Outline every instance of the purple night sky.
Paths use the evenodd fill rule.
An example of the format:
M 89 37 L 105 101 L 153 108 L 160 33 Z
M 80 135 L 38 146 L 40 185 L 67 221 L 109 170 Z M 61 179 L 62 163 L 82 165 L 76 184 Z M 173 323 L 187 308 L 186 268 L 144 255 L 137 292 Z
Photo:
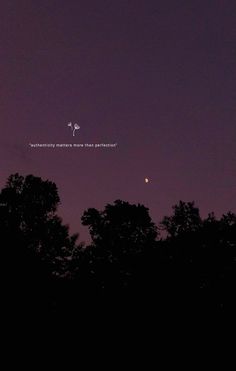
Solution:
M 31 173 L 52 180 L 57 184 L 61 199 L 60 214 L 66 224 L 70 224 L 72 232 L 79 231 L 82 240 L 87 238 L 86 227 L 81 227 L 80 218 L 84 210 L 90 207 L 103 208 L 106 203 L 119 199 L 147 206 L 154 221 L 158 223 L 164 214 L 170 214 L 172 205 L 180 200 L 195 201 L 204 217 L 212 210 L 218 216 L 230 210 L 236 211 L 236 3 L 236 0 L 171 0 L 128 0 L 110 1 L 106 0 L 62 1 L 4 0 L 0 4 L 1 77 L 0 106 L 1 120 L 0 149 L 0 186 L 2 187 L 10 174 L 18 172 L 24 175 Z M 93 149 L 89 148 L 75 149 L 29 148 L 29 143 L 118 143 L 117 148 Z M 80 128 L 73 137 L 67 123 L 79 123 Z M 144 177 L 151 179 L 145 184 Z

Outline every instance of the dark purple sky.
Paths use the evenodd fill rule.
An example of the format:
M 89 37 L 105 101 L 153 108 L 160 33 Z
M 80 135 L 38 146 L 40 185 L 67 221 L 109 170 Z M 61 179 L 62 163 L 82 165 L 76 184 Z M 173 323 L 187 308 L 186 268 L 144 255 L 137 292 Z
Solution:
M 134 203 L 142 203 L 148 207 L 155 222 L 159 222 L 162 216 L 171 212 L 171 206 L 181 199 L 188 201 L 195 200 L 203 215 L 214 210 L 219 215 L 229 210 L 236 211 L 236 0 L 192 1 L 187 0 L 117 1 L 92 0 L 80 1 L 33 1 L 5 1 L 0 4 L 1 23 L 0 28 L 0 126 L 0 187 L 11 173 L 19 172 L 25 175 L 30 173 L 55 181 L 58 186 L 62 204 L 60 210 L 64 222 L 71 224 L 71 230 L 81 232 L 81 237 L 86 238 L 85 228 L 80 226 L 81 213 L 89 207 L 103 208 L 105 204 L 119 198 Z M 119 143 L 116 149 L 29 149 L 29 143 Z M 74 138 L 67 125 L 68 121 L 77 122 L 81 127 Z M 146 185 L 143 179 L 147 176 L 151 181 Z

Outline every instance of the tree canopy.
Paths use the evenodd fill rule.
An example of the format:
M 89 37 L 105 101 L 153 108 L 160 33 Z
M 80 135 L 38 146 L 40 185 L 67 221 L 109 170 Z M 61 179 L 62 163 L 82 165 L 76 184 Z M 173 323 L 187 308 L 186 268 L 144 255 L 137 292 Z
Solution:
M 198 208 L 195 206 L 194 202 L 188 202 L 178 201 L 180 202 L 172 207 L 173 211 L 173 215 L 169 216 L 165 216 L 162 220 L 160 224 L 160 229 L 165 230 L 170 237 L 175 237 L 184 233 L 188 232 L 192 232 L 198 230 L 202 223 Z
M 103 246 L 108 250 L 114 251 L 116 249 L 123 249 L 123 252 L 128 252 L 132 250 L 136 251 L 146 246 L 149 246 L 154 243 L 158 235 L 156 226 L 152 221 L 149 215 L 149 210 L 144 206 L 139 204 L 137 205 L 132 205 L 127 202 L 117 200 L 112 204 L 107 204 L 103 211 L 99 211 L 93 208 L 86 210 L 82 217 L 82 224 L 88 226 L 90 231 L 93 242 L 96 245 Z
M 183 306 L 192 303 L 192 308 L 200 307 L 219 308 L 234 306 L 234 292 L 236 288 L 236 215 L 230 211 L 218 219 L 212 212 L 205 219 L 201 218 L 199 209 L 194 202 L 181 201 L 172 207 L 172 214 L 163 218 L 158 228 L 151 219 L 148 208 L 141 204 L 131 204 L 127 201 L 117 200 L 106 205 L 102 211 L 91 207 L 83 213 L 81 220 L 83 225 L 88 227 L 91 235 L 92 242 L 86 246 L 77 242 L 78 234 L 70 235 L 68 226 L 64 225 L 57 213 L 60 200 L 56 184 L 32 175 L 23 176 L 18 174 L 12 174 L 8 179 L 5 186 L 0 193 L 0 238 L 5 276 L 11 284 L 9 291 L 13 299 L 12 308 L 17 308 L 17 302 L 26 303 L 23 307 L 26 313 L 32 312 L 53 311 L 59 316 L 79 312 L 86 316 L 91 313 L 90 308 L 105 308 L 104 300 L 110 301 L 111 297 L 116 298 L 116 305 L 126 305 L 130 298 L 135 299 L 134 303 L 147 303 L 154 313 L 162 307 L 164 312 L 178 302 Z M 160 238 L 160 231 L 166 234 Z
M 78 235 L 69 236 L 69 227 L 62 224 L 62 220 L 56 213 L 60 200 L 55 183 L 47 180 L 45 181 L 38 177 L 31 175 L 25 177 L 18 174 L 14 174 L 9 177 L 5 186 L 0 193 L 0 229 L 6 243 L 10 242 L 11 246 L 21 245 L 26 249 L 30 249 L 43 261 L 47 262 L 51 270 L 56 274 L 61 274 L 66 268 L 66 261 L 71 255 L 77 239 Z

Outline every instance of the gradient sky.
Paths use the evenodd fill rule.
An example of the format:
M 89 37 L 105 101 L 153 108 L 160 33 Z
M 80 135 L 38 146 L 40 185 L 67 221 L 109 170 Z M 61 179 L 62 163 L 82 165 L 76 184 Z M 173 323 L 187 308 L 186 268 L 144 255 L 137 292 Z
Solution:
M 148 206 L 154 222 L 159 222 L 163 215 L 171 213 L 171 206 L 181 199 L 187 201 L 195 200 L 203 216 L 213 210 L 219 215 L 230 210 L 236 211 L 236 0 L 195 1 L 183 0 L 110 1 L 106 0 L 67 1 L 1 0 L 0 46 L 0 186 L 2 187 L 10 174 L 18 172 L 24 175 L 31 173 L 56 182 L 61 199 L 60 213 L 65 223 L 70 224 L 72 232 L 79 231 L 82 239 L 86 239 L 86 229 L 80 225 L 80 218 L 84 210 L 90 207 L 103 208 L 106 203 L 119 199 Z M 116 149 L 29 149 L 29 143 L 118 143 Z M 74 138 L 67 125 L 68 121 L 77 122 L 81 128 Z M 147 185 L 143 180 L 146 176 L 151 180 Z

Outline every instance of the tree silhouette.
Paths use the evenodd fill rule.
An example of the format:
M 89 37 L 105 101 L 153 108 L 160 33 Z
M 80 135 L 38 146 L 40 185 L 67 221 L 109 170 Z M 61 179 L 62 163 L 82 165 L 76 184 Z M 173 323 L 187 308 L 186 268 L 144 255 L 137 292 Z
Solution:
M 8 286 L 6 302 L 11 305 L 12 315 L 40 316 L 44 313 L 53 313 L 52 318 L 59 319 L 73 315 L 77 317 L 78 313 L 94 325 L 98 315 L 105 320 L 109 316 L 108 312 L 121 314 L 121 307 L 130 312 L 131 317 L 135 313 L 145 314 L 154 324 L 160 314 L 179 308 L 180 312 L 185 310 L 235 308 L 234 297 L 236 286 L 236 215 L 230 212 L 217 219 L 213 212 L 203 220 L 194 202 L 180 202 L 173 206 L 173 214 L 162 219 L 158 230 L 166 232 L 166 236 L 159 240 L 159 232 L 150 217 L 148 208 L 142 205 L 134 205 L 117 199 L 113 204 L 107 204 L 102 212 L 92 207 L 85 211 L 81 219 L 83 225 L 88 226 L 92 239 L 91 245 L 87 246 L 77 243 L 78 234 L 70 235 L 68 226 L 63 224 L 61 218 L 56 214 L 60 200 L 55 183 L 32 175 L 24 176 L 15 173 L 9 177 L 5 186 L 0 193 L 0 234 L 2 267 Z M 92 315 L 96 307 L 96 317 Z
M 40 178 L 29 175 L 25 177 L 15 173 L 9 177 L 7 182 L 0 194 L 0 236 L 2 260 L 4 264 L 3 268 L 7 286 L 5 303 L 8 303 L 8 313 L 12 312 L 12 318 L 24 318 L 28 320 L 33 317 L 44 318 L 53 311 L 57 297 L 61 295 L 61 285 L 59 279 L 70 276 L 69 268 L 71 257 L 76 246 L 77 235 L 69 235 L 68 226 L 63 225 L 61 219 L 55 214 L 60 201 L 56 185 L 48 180 L 44 181 Z
M 98 285 L 104 288 L 109 287 L 114 289 L 115 286 L 119 287 L 123 287 L 127 286 L 129 281 L 133 279 L 135 272 L 135 267 L 142 254 L 146 251 L 154 247 L 158 233 L 156 228 L 149 215 L 148 209 L 142 205 L 132 205 L 127 202 L 117 200 L 112 204 L 107 204 L 103 211 L 99 211 L 95 209 L 89 209 L 85 211 L 82 217 L 82 224 L 88 226 L 90 231 L 93 243 L 90 249 L 90 272 L 93 272 L 94 279 Z
M 77 239 L 78 235 L 69 236 L 69 230 L 68 226 L 63 225 L 61 220 L 56 214 L 57 208 L 60 202 L 60 200 L 55 183 L 30 175 L 24 177 L 17 174 L 10 176 L 0 195 L 1 212 L 0 227 L 4 232 L 8 240 L 12 240 L 12 245 L 21 243 L 24 247 L 32 250 L 44 261 L 51 266 L 51 270 L 56 274 L 61 274 L 66 269 L 65 265 L 67 259 L 71 255 Z
M 199 209 L 195 206 L 194 202 L 185 202 L 181 201 L 172 207 L 173 211 L 174 212 L 172 216 L 165 216 L 162 220 L 160 224 L 160 229 L 166 231 L 169 237 L 175 237 L 184 233 L 196 231 L 201 225 L 201 219 L 199 213 Z
M 114 251 L 120 249 L 119 253 L 126 253 L 132 251 L 132 250 L 137 251 L 152 244 L 156 240 L 157 234 L 157 228 L 151 220 L 148 210 L 145 206 L 139 204 L 137 205 L 132 205 L 127 202 L 116 200 L 113 205 L 111 204 L 107 204 L 104 210 L 100 212 L 95 209 L 89 209 L 85 211 L 82 217 L 82 224 L 89 226 L 89 228 L 93 242 L 96 246 L 100 245 L 105 246 L 108 251 Z
M 233 293 L 236 288 L 236 272 L 235 268 L 236 254 L 236 215 L 230 212 L 219 219 L 212 213 L 208 214 L 207 218 L 202 220 L 200 217 L 198 208 L 192 203 L 185 203 L 181 202 L 173 207 L 174 213 L 171 217 L 164 217 L 160 225 L 161 229 L 167 232 L 167 238 L 162 241 L 162 253 L 160 259 L 162 267 L 165 262 L 165 271 L 163 271 L 163 279 L 165 276 L 165 291 L 169 290 L 173 293 L 173 297 L 177 294 L 179 302 L 181 300 L 184 305 L 192 303 L 192 308 L 211 309 L 218 309 L 222 310 L 226 308 L 235 307 Z

